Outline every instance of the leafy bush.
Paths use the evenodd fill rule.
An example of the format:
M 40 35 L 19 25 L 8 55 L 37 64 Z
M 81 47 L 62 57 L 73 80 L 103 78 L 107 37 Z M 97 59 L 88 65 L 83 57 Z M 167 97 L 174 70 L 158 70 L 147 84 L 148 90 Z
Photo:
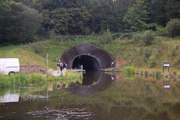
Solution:
M 156 31 L 165 31 L 165 28 L 163 26 L 159 25 L 156 23 L 151 23 L 149 24 L 148 25 L 148 29 Z
M 153 41 L 155 38 L 152 31 L 150 30 L 148 30 L 144 32 L 143 35 L 142 39 L 145 46 L 147 46 L 151 45 Z
M 166 27 L 167 35 L 171 37 L 179 36 L 180 34 L 180 19 L 172 19 L 167 23 Z
M 153 41 L 155 38 L 153 32 L 150 30 L 145 31 L 142 35 L 142 33 L 134 33 L 132 37 L 132 38 L 134 41 L 135 42 L 142 42 L 142 45 L 143 43 L 146 47 L 147 46 L 151 45 Z

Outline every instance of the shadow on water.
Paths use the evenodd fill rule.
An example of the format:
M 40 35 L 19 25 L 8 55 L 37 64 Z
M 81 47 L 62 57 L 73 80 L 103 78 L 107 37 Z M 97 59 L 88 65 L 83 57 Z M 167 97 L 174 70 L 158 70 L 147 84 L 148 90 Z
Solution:
M 89 97 L 94 95 L 110 87 L 115 82 L 116 78 L 116 76 L 114 75 L 107 74 L 103 72 L 98 71 L 94 72 L 91 71 L 91 72 L 84 73 L 83 76 L 83 80 L 82 85 L 78 84 L 73 84 L 69 85 L 69 86 L 66 90 L 72 93 L 82 97 Z

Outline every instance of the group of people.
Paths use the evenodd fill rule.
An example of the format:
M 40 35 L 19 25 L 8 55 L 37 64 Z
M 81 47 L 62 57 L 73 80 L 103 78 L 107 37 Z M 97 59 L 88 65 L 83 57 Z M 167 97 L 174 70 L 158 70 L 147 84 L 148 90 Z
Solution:
M 56 66 L 57 68 L 58 73 L 61 72 L 62 74 L 63 69 L 67 67 L 67 64 L 63 63 L 60 61 L 59 61 Z

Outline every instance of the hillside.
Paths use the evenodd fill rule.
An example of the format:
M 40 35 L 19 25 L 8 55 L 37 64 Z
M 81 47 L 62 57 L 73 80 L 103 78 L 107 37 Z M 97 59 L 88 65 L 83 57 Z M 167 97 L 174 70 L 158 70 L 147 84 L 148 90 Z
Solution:
M 97 36 L 80 36 L 68 37 L 69 40 L 62 38 L 58 38 L 60 39 L 55 41 L 51 39 L 45 41 L 37 42 L 26 45 L 20 46 L 13 46 L 1 47 L 0 50 L 1 54 L 0 55 L 1 58 L 6 57 L 18 57 L 20 60 L 21 64 L 38 64 L 44 67 L 45 69 L 46 65 L 46 61 L 45 57 L 48 52 L 49 55 L 50 67 L 55 68 L 55 63 L 61 56 L 64 52 L 66 50 L 75 45 L 82 43 L 89 43 L 97 46 L 100 47 L 110 53 L 116 60 L 123 61 L 128 61 L 130 66 L 134 66 L 137 68 L 151 68 L 162 69 L 162 66 L 163 62 L 170 62 L 171 66 L 171 68 L 176 69 L 180 69 L 180 39 L 178 38 L 172 38 L 155 36 L 155 38 L 152 42 L 151 45 L 146 46 L 143 42 L 144 41 L 136 40 L 133 38 L 127 39 L 126 37 L 124 38 L 117 38 L 113 39 L 110 37 L 101 35 Z M 105 40 L 109 40 L 106 43 Z
M 45 57 L 43 57 L 30 51 L 26 49 L 25 49 L 21 46 L 9 45 L 11 46 L 1 47 L 0 50 L 0 58 L 19 58 L 21 66 L 22 65 L 35 65 L 37 64 L 41 66 L 42 68 L 46 68 L 46 61 Z M 53 67 L 55 63 L 51 61 L 49 62 L 51 63 L 49 63 L 51 67 Z
M 24 47 L 29 49 L 31 51 L 35 52 L 41 56 L 45 56 L 48 51 L 50 58 L 52 61 L 56 61 L 62 55 L 64 51 L 75 45 L 82 43 L 89 43 L 97 46 L 100 47 L 108 52 L 117 60 L 123 60 L 129 61 L 130 65 L 137 67 L 146 68 L 156 68 L 161 69 L 162 67 L 163 62 L 170 62 L 172 68 L 180 69 L 180 54 L 179 56 L 180 48 L 180 39 L 178 38 L 172 38 L 155 36 L 154 40 L 152 41 L 151 45 L 146 46 L 146 44 L 145 46 L 142 39 L 142 41 L 138 40 L 134 40 L 134 38 L 126 39 L 128 38 L 120 38 L 112 39 L 106 36 L 100 35 L 102 36 L 87 36 L 84 38 L 79 38 L 75 40 L 71 41 L 64 41 L 63 43 L 61 37 L 59 41 L 47 40 L 49 41 L 39 42 L 35 43 L 24 46 Z M 107 42 L 103 42 L 107 39 L 110 40 Z

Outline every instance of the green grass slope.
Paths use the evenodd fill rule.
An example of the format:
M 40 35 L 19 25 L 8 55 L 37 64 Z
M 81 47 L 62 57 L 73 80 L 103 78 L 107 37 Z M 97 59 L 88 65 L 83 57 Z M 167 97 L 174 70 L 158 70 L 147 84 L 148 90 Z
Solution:
M 19 58 L 21 66 L 22 65 L 39 65 L 43 68 L 46 68 L 46 58 L 32 52 L 28 50 L 21 46 L 10 45 L 10 46 L 1 47 L 0 50 L 0 58 Z M 50 67 L 54 67 L 55 63 L 51 61 L 49 63 Z
M 172 38 L 155 36 L 155 38 L 150 45 L 144 45 L 142 39 L 141 41 L 137 40 L 134 40 L 133 37 L 129 39 L 125 38 L 120 38 L 112 39 L 108 34 L 108 36 L 98 35 L 100 36 L 95 35 L 92 35 L 88 36 L 78 37 L 76 40 L 75 37 L 70 37 L 74 39 L 72 40 L 64 40 L 63 38 L 59 38 L 59 39 L 55 41 L 51 39 L 49 40 L 32 43 L 27 45 L 19 46 L 13 46 L 1 47 L 0 50 L 0 56 L 1 58 L 6 57 L 18 57 L 20 60 L 21 64 L 38 64 L 44 67 L 46 67 L 46 61 L 45 57 L 48 52 L 49 55 L 50 67 L 55 69 L 55 64 L 58 59 L 60 59 L 61 55 L 68 49 L 75 45 L 83 43 L 89 43 L 99 47 L 105 50 L 109 53 L 117 60 L 124 60 L 129 61 L 130 65 L 141 68 L 155 68 L 162 69 L 162 63 L 165 62 L 170 62 L 171 66 L 171 69 L 180 69 L 180 39 L 178 38 Z
M 117 60 L 125 60 L 129 61 L 130 65 L 132 65 L 136 67 L 151 68 L 157 68 L 161 69 L 162 67 L 163 62 L 170 62 L 172 68 L 179 69 L 180 69 L 180 39 L 178 38 L 174 38 L 160 37 L 156 36 L 151 45 L 145 46 L 142 41 L 135 41 L 132 37 L 132 39 L 118 39 L 108 40 L 110 41 L 105 43 L 104 44 L 103 39 L 98 39 L 97 37 L 93 37 L 93 39 L 89 39 L 87 35 L 87 37 L 73 41 L 68 42 L 54 41 L 52 40 L 40 42 L 35 43 L 24 46 L 26 48 L 35 53 L 40 55 L 41 56 L 45 56 L 47 52 L 48 53 L 51 60 L 55 62 L 64 52 L 66 50 L 75 45 L 83 43 L 89 43 L 97 46 L 100 47 L 105 50 L 109 53 Z

